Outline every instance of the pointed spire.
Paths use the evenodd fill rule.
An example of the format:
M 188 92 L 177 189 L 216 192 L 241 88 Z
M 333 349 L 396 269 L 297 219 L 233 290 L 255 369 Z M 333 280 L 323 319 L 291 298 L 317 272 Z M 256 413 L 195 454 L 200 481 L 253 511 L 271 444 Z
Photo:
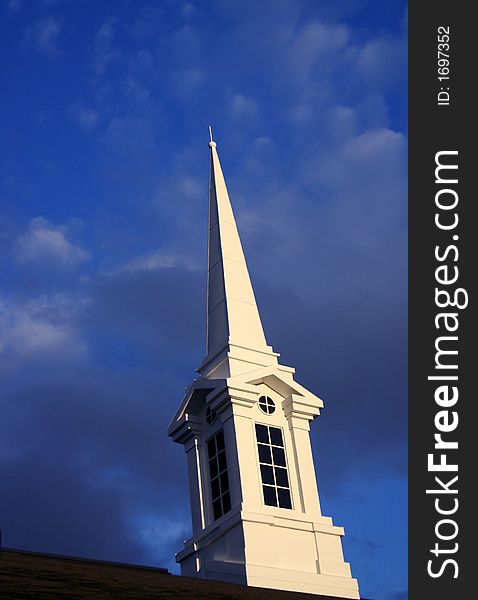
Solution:
M 235 220 L 216 148 L 216 144 L 213 140 L 211 127 L 209 127 L 210 139 L 209 146 L 211 151 L 209 199 L 208 290 L 207 341 L 206 356 L 203 365 L 228 348 L 230 344 L 261 352 L 272 352 L 267 345 Z

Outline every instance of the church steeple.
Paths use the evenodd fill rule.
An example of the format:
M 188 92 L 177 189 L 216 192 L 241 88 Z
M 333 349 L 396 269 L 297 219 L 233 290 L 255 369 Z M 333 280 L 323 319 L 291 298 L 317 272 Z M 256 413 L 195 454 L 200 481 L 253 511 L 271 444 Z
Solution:
M 264 364 L 276 363 L 276 355 L 267 344 L 234 215 L 217 151 L 217 144 L 213 140 L 210 128 L 209 228 L 208 233 L 208 283 L 206 356 L 198 372 L 210 378 L 209 372 L 220 364 L 222 373 L 231 374 L 231 358 L 234 348 L 241 348 L 243 353 L 268 355 L 268 359 Z
M 207 333 L 206 356 L 198 370 L 200 375 L 188 388 L 168 428 L 168 434 L 184 447 L 187 459 L 192 521 L 192 535 L 176 555 L 183 575 L 245 584 L 254 586 L 321 594 L 338 598 L 356 599 L 360 597 L 356 580 L 352 578 L 349 564 L 344 561 L 341 542 L 344 531 L 321 512 L 309 434 L 310 424 L 320 413 L 324 401 L 295 381 L 293 368 L 279 364 L 278 355 L 267 345 L 214 140 L 210 137 L 209 233 Z

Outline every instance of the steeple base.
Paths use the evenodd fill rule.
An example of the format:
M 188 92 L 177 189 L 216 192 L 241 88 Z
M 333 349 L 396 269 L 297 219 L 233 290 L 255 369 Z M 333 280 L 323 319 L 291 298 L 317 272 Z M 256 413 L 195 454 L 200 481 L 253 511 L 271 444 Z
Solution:
M 199 535 L 186 541 L 184 550 L 177 554 L 176 560 L 181 563 L 181 575 L 280 590 L 288 590 L 334 597 L 340 599 L 360 599 L 358 583 L 351 575 L 349 564 L 344 562 L 341 544 L 342 528 L 333 526 L 330 518 L 317 515 L 316 523 L 300 517 L 286 518 L 245 511 L 235 511 L 212 527 L 205 530 Z

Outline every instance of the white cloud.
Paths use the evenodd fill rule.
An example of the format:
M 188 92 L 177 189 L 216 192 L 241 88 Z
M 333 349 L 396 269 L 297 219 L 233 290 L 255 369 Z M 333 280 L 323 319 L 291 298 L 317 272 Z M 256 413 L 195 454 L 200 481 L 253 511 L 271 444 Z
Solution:
M 343 149 L 343 164 L 347 161 L 352 161 L 357 164 L 366 164 L 374 167 L 378 164 L 389 162 L 400 151 L 405 154 L 406 141 L 403 134 L 386 128 L 368 131 L 347 141 Z
M 300 124 L 308 123 L 312 121 L 316 118 L 317 111 L 315 106 L 302 102 L 291 109 L 290 114 L 293 121 Z
M 198 268 L 193 261 L 183 257 L 165 252 L 161 250 L 156 250 L 133 258 L 122 265 L 109 274 L 112 275 L 119 273 L 153 272 L 178 267 L 186 268 L 190 270 L 195 270 Z
M 18 262 L 42 265 L 57 266 L 63 268 L 72 268 L 89 259 L 89 253 L 81 247 L 67 239 L 69 229 L 65 226 L 55 226 L 41 216 L 31 220 L 26 232 L 18 237 L 13 247 L 14 257 Z
M 61 294 L 25 299 L 8 296 L 0 297 L 0 355 L 16 360 L 60 358 L 66 360 L 77 360 L 83 358 L 87 352 L 87 345 L 75 328 L 74 321 L 78 313 L 82 311 L 85 305 L 83 301 Z
M 121 54 L 117 47 L 114 44 L 116 19 L 108 17 L 98 31 L 95 37 L 95 48 L 93 66 L 97 75 L 102 75 L 108 67 L 118 59 Z
M 15 12 L 19 11 L 22 7 L 22 1 L 20 0 L 9 0 L 8 5 L 8 7 L 11 12 Z
M 186 538 L 189 532 L 189 528 L 185 523 L 185 515 L 180 515 L 175 518 L 167 517 L 163 514 L 159 515 L 146 515 L 142 513 L 135 518 L 131 519 L 133 531 L 139 536 L 144 545 L 148 547 L 154 552 L 162 553 L 164 548 L 173 543 L 177 542 L 178 538 Z
M 136 19 L 128 28 L 130 34 L 138 40 L 144 40 L 150 38 L 156 38 L 160 32 L 162 32 L 164 25 L 163 23 L 165 14 L 164 8 L 147 4 L 140 8 Z
M 258 114 L 258 106 L 256 101 L 249 97 L 247 97 L 241 94 L 236 94 L 232 99 L 230 106 L 230 112 L 233 117 L 240 119 L 252 120 L 256 118 Z
M 124 81 L 123 87 L 125 91 L 125 95 L 131 100 L 137 104 L 143 104 L 149 100 L 150 96 L 149 90 L 144 87 L 140 82 L 133 78 L 129 77 Z
M 182 98 L 189 98 L 190 94 L 195 92 L 206 80 L 205 72 L 199 68 L 192 67 L 190 68 L 179 69 L 174 72 L 172 77 L 174 88 L 178 96 Z
M 50 56 L 54 56 L 58 53 L 57 40 L 62 28 L 61 22 L 53 16 L 49 16 L 39 20 L 25 29 L 24 37 L 24 41 L 33 45 L 40 53 Z
M 96 110 L 87 107 L 80 101 L 73 104 L 70 108 L 70 113 L 72 117 L 76 120 L 81 127 L 88 130 L 95 128 L 98 122 L 99 118 L 99 114 Z
M 354 109 L 347 106 L 336 105 L 329 110 L 328 117 L 328 130 L 332 138 L 336 140 L 350 138 L 357 134 L 357 117 Z
M 175 186 L 180 196 L 188 200 L 199 200 L 203 197 L 205 189 L 204 183 L 197 178 L 188 175 L 184 175 L 178 179 L 176 186 Z
M 190 17 L 194 14 L 196 10 L 193 4 L 189 2 L 187 2 L 182 6 L 181 11 L 182 16 L 186 19 Z
M 309 23 L 301 29 L 289 44 L 285 47 L 286 53 L 285 57 L 289 65 L 290 71 L 289 75 L 295 78 L 302 79 L 302 84 L 306 81 L 317 67 L 320 61 L 327 59 L 326 68 L 328 69 L 333 56 L 346 50 L 350 35 L 349 29 L 344 25 L 340 24 L 336 25 L 331 25 L 315 21 Z
M 357 58 L 357 66 L 360 76 L 369 90 L 373 88 L 383 91 L 388 86 L 401 85 L 405 78 L 405 71 L 400 67 L 406 63 L 407 51 L 407 42 L 404 36 L 400 37 L 391 36 L 369 40 L 360 51 Z
M 149 73 L 154 67 L 155 62 L 152 54 L 149 50 L 142 49 L 137 52 L 131 55 L 128 62 L 129 67 L 133 72 L 137 72 L 137 71 Z

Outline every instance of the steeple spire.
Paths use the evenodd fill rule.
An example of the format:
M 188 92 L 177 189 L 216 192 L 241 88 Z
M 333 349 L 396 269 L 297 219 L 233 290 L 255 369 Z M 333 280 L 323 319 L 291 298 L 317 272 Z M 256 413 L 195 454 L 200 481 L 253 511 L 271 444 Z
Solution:
M 267 345 L 248 270 L 218 155 L 216 142 L 212 138 L 212 130 L 209 126 L 210 142 L 209 228 L 208 237 L 208 296 L 207 319 L 207 338 L 206 357 L 202 365 L 212 360 L 223 351 L 227 352 L 231 344 L 255 351 L 271 353 L 271 349 Z

